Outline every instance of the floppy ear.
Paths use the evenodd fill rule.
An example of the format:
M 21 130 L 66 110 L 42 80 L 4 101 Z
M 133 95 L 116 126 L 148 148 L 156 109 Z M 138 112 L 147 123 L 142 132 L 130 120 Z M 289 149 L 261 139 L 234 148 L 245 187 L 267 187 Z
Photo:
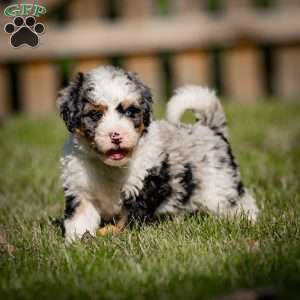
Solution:
M 142 92 L 142 99 L 141 106 L 143 114 L 143 122 L 145 127 L 147 128 L 150 124 L 152 120 L 152 106 L 153 102 L 152 95 L 150 90 L 147 86 L 143 85 Z
M 133 81 L 137 88 L 141 91 L 142 99 L 140 99 L 140 105 L 142 110 L 143 116 L 143 123 L 145 128 L 147 128 L 150 124 L 152 120 L 152 109 L 153 101 L 152 94 L 150 88 L 145 85 L 137 76 L 135 73 L 130 72 L 126 72 L 127 76 L 129 80 Z
M 74 80 L 70 84 L 69 86 L 60 91 L 58 96 L 57 103 L 58 108 L 61 116 L 65 123 L 69 131 L 72 133 L 74 132 L 76 128 L 80 128 L 81 124 L 81 120 L 80 119 L 83 103 L 80 98 L 81 98 L 81 91 L 84 80 L 84 73 L 78 73 Z

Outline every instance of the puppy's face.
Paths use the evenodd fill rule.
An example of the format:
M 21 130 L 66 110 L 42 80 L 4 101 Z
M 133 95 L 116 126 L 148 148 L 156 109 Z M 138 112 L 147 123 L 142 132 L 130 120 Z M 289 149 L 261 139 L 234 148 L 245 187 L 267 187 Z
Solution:
M 58 100 L 60 112 L 70 132 L 74 133 L 84 139 L 99 153 L 102 160 L 108 165 L 121 167 L 128 163 L 137 145 L 140 138 L 145 132 L 151 121 L 151 111 L 152 99 L 149 89 L 133 75 L 122 70 L 111 67 L 106 67 L 93 70 L 85 74 L 79 74 L 75 80 L 71 85 L 62 91 Z
M 106 164 L 114 166 L 121 166 L 127 163 L 138 143 L 139 139 L 144 132 L 143 113 L 141 108 L 137 100 L 129 99 L 125 99 L 122 101 L 109 101 L 103 100 L 95 102 L 91 100 L 86 103 L 83 108 L 83 112 L 81 118 L 81 128 L 77 129 L 77 133 L 88 140 L 96 149 Z

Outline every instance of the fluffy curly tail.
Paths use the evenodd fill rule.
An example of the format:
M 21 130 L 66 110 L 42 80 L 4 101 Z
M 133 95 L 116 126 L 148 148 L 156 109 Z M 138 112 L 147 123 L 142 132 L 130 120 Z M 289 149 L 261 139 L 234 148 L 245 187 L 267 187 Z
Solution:
M 180 88 L 176 90 L 174 95 L 173 95 L 168 103 L 167 108 L 166 117 L 169 122 L 176 123 L 180 122 L 180 118 L 186 110 L 192 110 L 194 113 L 197 120 L 197 123 L 210 128 L 216 132 L 220 133 L 227 137 L 226 117 L 225 116 L 224 111 L 220 102 L 216 96 L 215 92 L 203 87 L 199 86 L 189 85 Z

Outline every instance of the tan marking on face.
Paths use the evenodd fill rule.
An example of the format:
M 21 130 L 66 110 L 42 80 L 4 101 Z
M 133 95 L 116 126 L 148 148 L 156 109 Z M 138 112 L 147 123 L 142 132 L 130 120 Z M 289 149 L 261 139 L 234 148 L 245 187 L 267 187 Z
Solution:
M 104 103 L 96 104 L 94 103 L 89 100 L 88 99 L 88 103 L 86 103 L 83 109 L 83 113 L 88 113 L 91 111 L 96 111 L 100 112 L 102 116 L 103 116 L 108 109 L 107 105 L 103 104 Z M 94 148 L 95 144 L 93 137 L 88 136 L 85 131 L 86 129 L 84 125 L 81 126 L 83 127 L 76 129 L 76 131 L 75 132 L 82 137 L 86 138 L 89 143 L 90 143 Z M 102 119 L 101 117 L 97 123 L 98 124 L 101 120 Z
M 75 131 L 75 133 L 79 135 L 80 136 L 84 137 L 85 135 L 82 129 L 80 128 L 76 128 Z
M 101 112 L 104 116 L 104 113 L 108 110 L 108 106 L 104 103 L 100 103 L 96 104 L 92 101 L 88 101 L 88 103 L 86 106 L 85 104 L 84 111 L 93 110 L 95 110 Z
M 145 131 L 145 127 L 143 122 L 142 122 L 140 127 L 139 128 L 139 132 L 142 136 Z
M 125 101 L 124 99 L 121 103 L 121 105 L 123 108 L 125 110 L 131 106 L 134 105 L 132 106 L 137 106 L 138 108 L 138 103 L 137 101 L 125 99 Z
M 85 139 L 90 145 L 94 150 L 96 146 L 94 140 L 89 138 L 85 133 L 83 129 L 81 128 L 76 128 L 75 131 L 76 134 L 81 137 Z
M 133 106 L 140 109 L 140 106 L 138 102 L 134 100 L 129 100 L 127 99 L 125 100 L 120 103 L 124 111 L 125 110 L 129 108 L 129 107 Z M 142 135 L 145 129 L 145 127 L 143 123 L 143 121 L 140 126 L 140 127 L 134 129 L 140 134 L 141 135 Z M 142 110 L 140 113 L 142 114 Z

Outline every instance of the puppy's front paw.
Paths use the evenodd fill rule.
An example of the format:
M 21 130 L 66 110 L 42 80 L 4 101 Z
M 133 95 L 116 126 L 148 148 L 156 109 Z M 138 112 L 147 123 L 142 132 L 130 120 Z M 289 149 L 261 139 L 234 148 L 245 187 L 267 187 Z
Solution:
M 71 220 L 66 220 L 64 221 L 65 235 L 65 239 L 66 243 L 71 243 L 82 238 L 85 234 L 88 234 L 92 236 L 96 236 L 96 231 L 98 226 L 95 222 L 94 226 L 87 226 L 87 224 L 83 224 L 82 222 L 78 222 Z
M 77 208 L 73 214 L 64 220 L 65 238 L 67 243 L 68 243 L 81 238 L 87 232 L 93 236 L 96 236 L 96 232 L 99 227 L 100 222 L 101 218 L 99 214 L 91 203 L 87 202 L 82 202 L 82 200 Z

